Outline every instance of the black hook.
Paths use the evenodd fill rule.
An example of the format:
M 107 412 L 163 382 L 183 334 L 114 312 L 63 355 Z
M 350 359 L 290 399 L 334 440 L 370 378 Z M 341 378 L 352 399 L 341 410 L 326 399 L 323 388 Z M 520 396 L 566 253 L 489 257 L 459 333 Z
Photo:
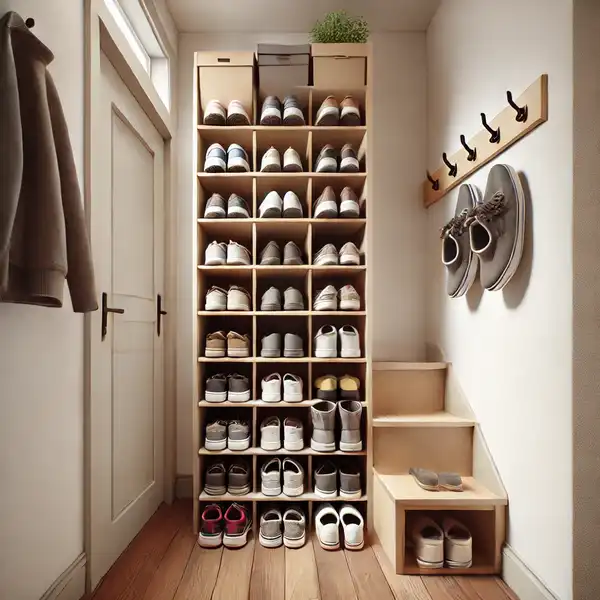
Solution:
M 427 172 L 427 177 L 429 181 L 430 181 L 432 185 L 432 189 L 435 191 L 438 191 L 439 189 L 439 179 L 433 179 L 433 178 L 429 172 L 428 170 Z
M 476 160 L 477 154 L 476 148 L 470 148 L 466 142 L 465 136 L 461 134 L 460 139 L 461 143 L 465 149 L 468 153 L 467 160 L 472 162 Z
M 528 117 L 528 109 L 527 105 L 520 107 L 513 101 L 512 93 L 510 91 L 506 91 L 508 102 L 510 105 L 517 113 L 515 118 L 517 122 L 526 122 Z
M 26 26 L 30 29 L 34 27 L 35 25 L 35 20 L 32 18 L 27 18 L 25 22 Z
M 452 177 L 456 177 L 457 173 L 457 164 L 453 164 L 449 162 L 447 158 L 447 154 L 444 152 L 442 155 L 443 160 L 449 170 L 449 175 Z
M 485 113 L 481 113 L 481 117 L 482 123 L 485 128 L 491 135 L 490 140 L 489 138 L 490 143 L 500 143 L 500 127 L 496 130 L 492 129 L 488 124 L 486 118 Z

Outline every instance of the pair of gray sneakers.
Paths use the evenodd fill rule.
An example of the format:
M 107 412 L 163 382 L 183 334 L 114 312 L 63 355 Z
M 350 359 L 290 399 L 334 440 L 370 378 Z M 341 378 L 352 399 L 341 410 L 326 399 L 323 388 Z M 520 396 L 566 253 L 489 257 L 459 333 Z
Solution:
M 251 438 L 249 422 L 238 420 L 233 420 L 229 422 L 220 419 L 207 424 L 205 432 L 205 449 L 212 451 L 220 451 L 227 448 L 237 451 L 249 449 Z
M 299 548 L 304 545 L 306 537 L 306 518 L 304 513 L 299 507 L 291 507 L 282 515 L 278 509 L 270 509 L 261 515 L 259 540 L 261 545 L 268 548 L 274 548 L 279 547 L 283 543 L 286 548 Z
M 262 337 L 261 357 L 266 358 L 280 358 L 282 354 L 281 345 L 281 333 L 273 333 Z M 285 333 L 283 355 L 286 358 L 304 358 L 303 340 L 301 336 L 291 333 Z
M 231 464 L 227 470 L 223 462 L 219 462 L 212 465 L 206 470 L 204 490 L 208 495 L 219 496 L 228 493 L 232 495 L 244 495 L 249 493 L 251 488 L 250 479 L 250 471 L 246 462 L 240 461 Z
M 480 190 L 474 185 L 466 184 L 460 185 L 454 217 L 441 229 L 442 249 L 442 261 L 447 271 L 447 294 L 454 298 L 464 295 L 474 282 L 479 267 L 482 287 L 489 291 L 500 291 L 512 278 L 518 267 L 523 253 L 525 230 L 525 194 L 518 175 L 512 167 L 502 164 L 493 166 L 489 173 L 485 193 L 482 200 Z
M 358 401 L 344 401 L 337 403 L 329 401 L 321 401 L 311 407 L 311 413 L 313 428 L 311 443 L 311 449 L 320 452 L 332 452 L 336 450 L 335 433 L 335 423 L 338 406 L 341 422 L 341 433 L 339 449 L 345 452 L 356 452 L 362 450 L 361 427 L 362 404 Z
M 317 468 L 314 473 L 315 489 L 315 494 L 321 498 L 326 499 L 336 498 L 338 495 L 338 473 L 339 475 L 339 496 L 344 499 L 360 499 L 362 494 L 359 469 L 353 467 L 341 466 L 338 472 L 337 467 L 331 461 L 327 461 Z
M 298 246 L 292 241 L 287 242 L 284 247 L 283 256 L 283 262 L 280 248 L 278 243 L 274 241 L 270 241 L 263 249 L 260 255 L 260 265 L 266 266 L 273 265 L 300 265 L 304 264 L 302 252 Z
M 260 311 L 282 311 L 282 295 L 280 290 L 274 287 L 270 287 L 264 293 L 261 300 Z M 297 288 L 289 287 L 283 292 L 283 311 L 299 311 L 304 310 L 304 299 L 301 293 Z
M 300 463 L 290 458 L 286 458 L 282 461 L 278 458 L 272 458 L 263 465 L 261 469 L 261 491 L 264 496 L 279 496 L 283 492 L 284 495 L 291 497 L 301 496 L 304 492 L 304 469 Z

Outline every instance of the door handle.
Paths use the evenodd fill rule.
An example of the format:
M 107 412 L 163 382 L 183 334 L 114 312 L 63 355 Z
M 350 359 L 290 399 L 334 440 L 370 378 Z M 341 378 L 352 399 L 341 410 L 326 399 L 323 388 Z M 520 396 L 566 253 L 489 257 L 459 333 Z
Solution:
M 108 307 L 107 302 L 108 298 L 107 293 L 102 293 L 102 311 L 101 338 L 103 341 L 107 334 L 108 316 L 109 313 L 124 314 L 125 310 L 121 308 Z
M 161 324 L 162 316 L 166 316 L 168 314 L 167 311 L 163 310 L 162 307 L 162 296 L 159 294 L 157 294 L 157 335 L 160 336 L 161 332 Z

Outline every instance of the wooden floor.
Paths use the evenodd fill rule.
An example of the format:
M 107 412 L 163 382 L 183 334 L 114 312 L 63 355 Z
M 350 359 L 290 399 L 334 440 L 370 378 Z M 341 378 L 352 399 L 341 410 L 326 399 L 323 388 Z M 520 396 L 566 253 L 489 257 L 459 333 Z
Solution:
M 162 505 L 110 570 L 93 595 L 94 600 L 369 600 L 516 600 L 501 580 L 491 577 L 436 577 L 400 576 L 392 574 L 378 546 L 367 547 L 361 552 L 326 552 L 314 541 L 297 550 L 264 548 L 252 538 L 245 548 L 237 550 L 200 548 L 192 531 L 191 518 L 192 510 L 191 503 L 179 501 L 172 506 Z M 379 556 L 389 577 L 389 585 L 378 561 Z

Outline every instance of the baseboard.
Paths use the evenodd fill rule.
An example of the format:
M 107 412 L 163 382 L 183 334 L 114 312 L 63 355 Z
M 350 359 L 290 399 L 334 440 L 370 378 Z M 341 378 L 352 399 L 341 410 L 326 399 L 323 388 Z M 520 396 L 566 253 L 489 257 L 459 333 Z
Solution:
M 190 475 L 179 475 L 176 477 L 175 488 L 175 494 L 177 498 L 193 498 L 193 477 Z
M 85 594 L 86 562 L 86 556 L 83 552 L 63 573 L 50 587 L 39 600 L 80 600 Z
M 503 560 L 502 577 L 506 584 L 513 590 L 520 600 L 558 600 L 556 596 L 546 587 L 518 556 L 510 546 L 506 545 L 503 551 Z

